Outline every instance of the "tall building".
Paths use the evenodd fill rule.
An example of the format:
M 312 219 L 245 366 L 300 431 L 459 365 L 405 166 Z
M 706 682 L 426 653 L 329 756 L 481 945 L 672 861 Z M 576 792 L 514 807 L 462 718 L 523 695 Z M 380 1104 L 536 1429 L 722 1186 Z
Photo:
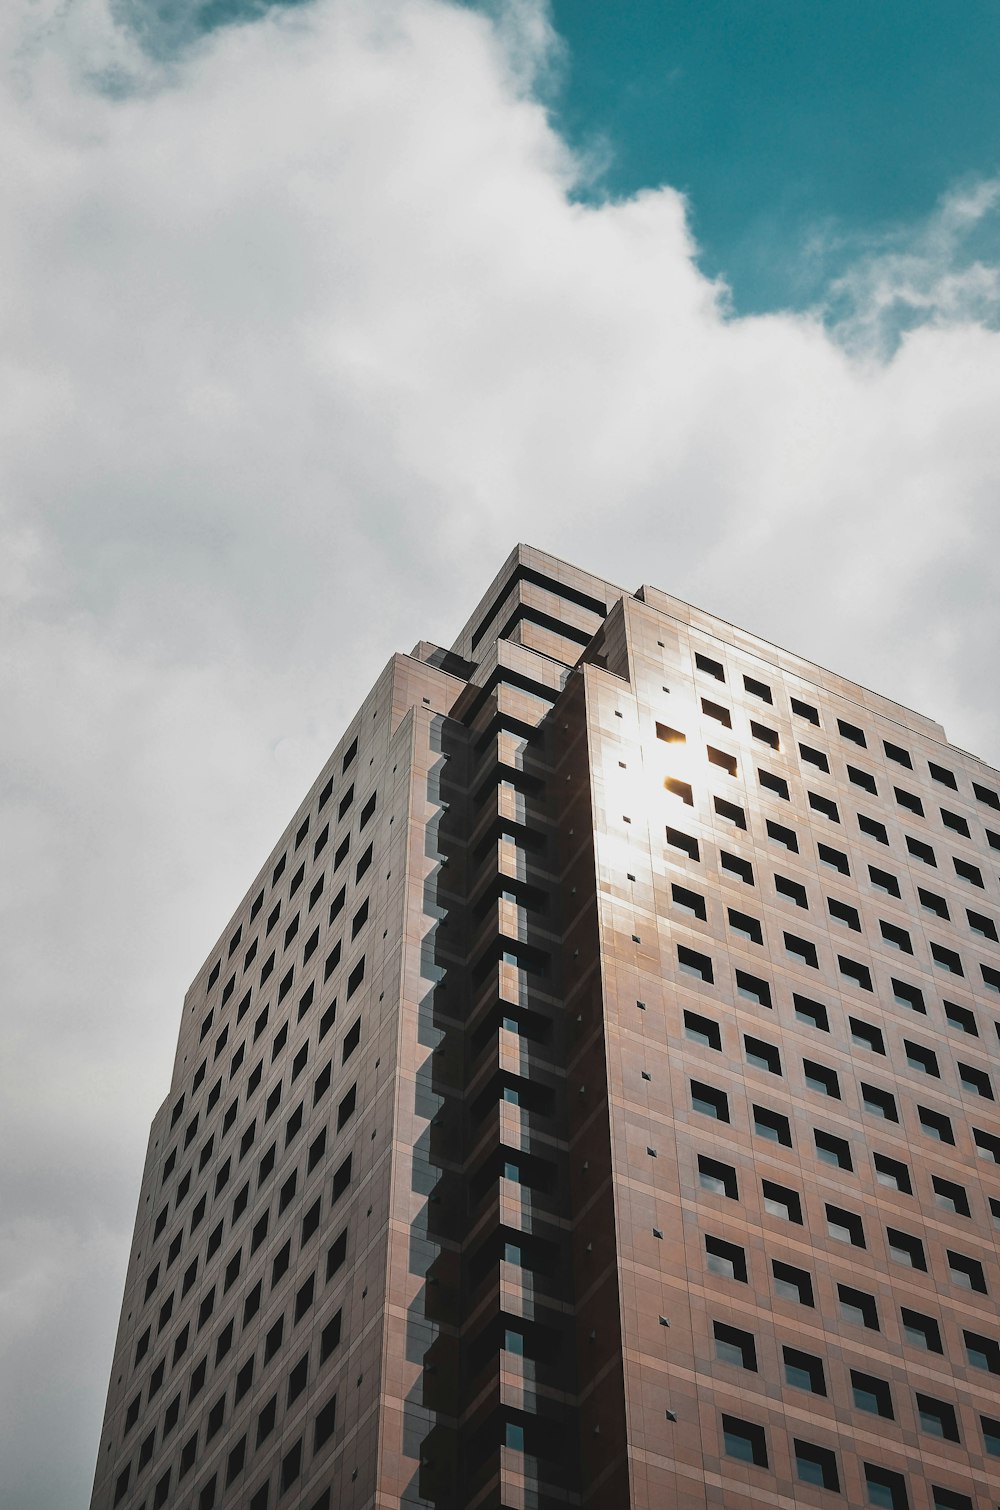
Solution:
M 639 1510 L 870 1505 L 910 1510 L 991 1510 L 1000 1503 L 1000 1119 L 1000 775 L 947 743 L 940 725 L 649 587 L 627 592 L 523 546 L 510 556 L 450 651 L 425 643 L 387 665 L 187 992 L 170 1091 L 152 1126 L 92 1503 L 95 1510 L 435 1507 L 439 1510 Z

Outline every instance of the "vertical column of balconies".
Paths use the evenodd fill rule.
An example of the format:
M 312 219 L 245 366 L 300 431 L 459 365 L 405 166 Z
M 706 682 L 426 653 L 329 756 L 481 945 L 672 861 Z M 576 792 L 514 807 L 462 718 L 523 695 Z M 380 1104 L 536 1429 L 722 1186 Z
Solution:
M 546 717 L 564 676 L 549 663 L 534 686 L 525 668 L 531 658 L 522 650 L 510 681 L 501 665 L 485 698 L 480 691 L 470 718 L 475 755 L 470 784 L 467 895 L 468 997 L 463 1164 L 467 1201 L 462 1310 L 462 1428 L 465 1505 L 469 1507 L 576 1504 L 576 1415 L 572 1287 L 568 1284 L 565 1047 L 558 903 L 553 872 L 555 851 Z

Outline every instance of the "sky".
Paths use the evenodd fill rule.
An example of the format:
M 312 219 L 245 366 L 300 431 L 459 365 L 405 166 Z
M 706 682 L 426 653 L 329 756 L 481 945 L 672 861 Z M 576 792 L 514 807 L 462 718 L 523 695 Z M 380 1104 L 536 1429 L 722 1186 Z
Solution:
M 997 104 L 985 73 L 997 39 L 993 5 L 650 3 L 520 0 L 309 0 L 270 8 L 220 0 L 9 0 L 0 10 L 0 1335 L 0 1505 L 17 1510 L 72 1510 L 88 1501 L 149 1120 L 166 1093 L 184 989 L 389 654 L 425 638 L 448 644 L 518 538 L 632 588 L 645 580 L 938 718 L 960 746 L 1000 762 L 997 667 L 1000 450 L 1000 175 Z

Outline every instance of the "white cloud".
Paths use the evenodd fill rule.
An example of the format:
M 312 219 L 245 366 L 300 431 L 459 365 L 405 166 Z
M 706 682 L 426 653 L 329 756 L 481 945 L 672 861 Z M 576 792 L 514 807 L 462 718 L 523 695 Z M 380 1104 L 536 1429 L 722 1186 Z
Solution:
M 682 197 L 667 189 L 597 208 L 570 202 L 579 171 L 532 91 L 553 58 L 543 9 L 498 6 L 502 24 L 434 0 L 326 0 L 219 33 L 162 62 L 150 61 L 96 0 L 72 6 L 11 0 L 0 23 L 8 59 L 0 92 L 0 498 L 4 850 L 0 1334 L 10 1382 L 0 1400 L 5 1487 L 18 1507 L 57 1510 L 86 1501 L 148 1118 L 164 1092 L 183 990 L 340 728 L 392 649 L 452 634 L 517 537 L 632 586 L 643 577 L 943 718 L 956 740 L 996 756 L 1000 721 L 990 704 L 997 635 L 1000 338 L 990 329 L 997 270 L 960 253 L 995 187 L 949 201 L 933 223 L 855 270 L 841 341 L 812 316 L 731 317 L 725 292 L 698 273 Z M 895 298 L 917 311 L 890 359 L 869 339 Z M 58 1443 L 42 1381 L 64 1379 Z

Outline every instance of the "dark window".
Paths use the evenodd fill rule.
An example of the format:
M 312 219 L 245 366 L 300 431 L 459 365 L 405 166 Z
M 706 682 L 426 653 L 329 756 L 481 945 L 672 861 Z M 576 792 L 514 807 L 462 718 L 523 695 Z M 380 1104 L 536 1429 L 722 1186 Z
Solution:
M 780 777 L 764 769 L 758 768 L 759 785 L 764 789 L 773 793 L 784 800 L 791 800 L 787 781 Z
M 848 1243 L 859 1248 L 865 1248 L 866 1244 L 862 1220 L 860 1216 L 830 1203 L 826 1203 L 825 1208 L 829 1235 L 835 1240 Z
M 754 875 L 751 863 L 724 850 L 720 850 L 720 863 L 722 868 L 738 876 L 746 885 L 754 885 Z
M 967 1218 L 971 1216 L 971 1211 L 966 1190 L 962 1185 L 944 1179 L 938 1176 L 932 1176 L 932 1186 L 935 1192 L 936 1204 L 943 1209 L 950 1211 Z
M 326 1277 L 328 1282 L 333 1276 L 345 1263 L 347 1250 L 347 1228 L 345 1228 L 332 1243 L 327 1255 Z
M 302 1459 L 302 1441 L 300 1438 L 285 1454 L 282 1459 L 280 1474 L 279 1492 L 283 1494 L 300 1476 Z
M 332 1197 L 334 1202 L 344 1193 L 351 1181 L 352 1167 L 352 1156 L 350 1153 L 336 1171 L 333 1178 Z
M 693 975 L 709 983 L 713 983 L 714 979 L 712 961 L 708 956 L 681 945 L 677 945 L 677 951 L 679 967 L 684 973 Z
M 678 849 L 687 854 L 690 859 L 696 862 L 700 861 L 700 851 L 697 839 L 675 828 L 668 826 L 666 830 L 667 843 L 670 847 Z
M 827 898 L 829 914 L 833 919 L 844 924 L 853 931 L 861 931 L 861 922 L 859 913 L 856 908 L 834 898 Z
M 894 795 L 898 804 L 917 815 L 923 817 L 924 813 L 923 805 L 919 797 L 904 789 L 894 788 Z
M 882 937 L 887 943 L 901 951 L 912 955 L 913 949 L 909 934 L 906 930 L 881 919 L 879 924 Z
M 744 1049 L 748 1063 L 780 1076 L 782 1072 L 779 1051 L 777 1047 L 753 1036 L 744 1034 Z
M 864 1463 L 864 1469 L 868 1503 L 873 1506 L 883 1507 L 887 1510 L 909 1510 L 909 1504 L 903 1475 L 870 1463 Z
M 672 884 L 671 891 L 674 904 L 687 912 L 692 914 L 702 921 L 706 920 L 707 912 L 704 898 L 699 894 L 687 888 L 676 884 Z
M 791 1189 L 768 1180 L 762 1180 L 762 1191 L 764 1208 L 770 1214 L 799 1225 L 802 1224 L 801 1202 L 798 1193 Z
M 825 1382 L 822 1360 L 818 1357 L 784 1345 L 782 1349 L 785 1376 L 786 1382 L 791 1386 L 808 1391 L 814 1394 L 825 1396 L 827 1392 Z
M 887 757 L 899 764 L 909 769 L 912 769 L 912 762 L 909 753 L 903 748 L 888 741 L 883 740 L 883 746 Z
M 898 1262 L 921 1271 L 926 1271 L 927 1267 L 923 1244 L 916 1236 L 892 1227 L 886 1227 L 886 1237 L 890 1256 Z
M 933 1510 L 974 1510 L 973 1502 L 970 1496 L 935 1485 L 931 1485 L 931 1491 Z
M 999 940 L 996 925 L 991 918 L 977 912 L 967 909 L 967 918 L 971 930 L 995 942 Z
M 903 1045 L 908 1065 L 932 1077 L 941 1078 L 936 1054 L 929 1047 L 904 1039 Z
M 936 868 L 937 864 L 935 855 L 931 846 L 907 834 L 906 839 L 907 850 L 911 855 L 932 867 Z
M 978 1260 L 952 1250 L 945 1250 L 952 1279 L 956 1284 L 979 1293 L 988 1293 L 983 1266 Z
M 818 1157 L 823 1161 L 847 1170 L 853 1170 L 853 1165 L 849 1144 L 846 1140 L 819 1129 L 814 1129 L 814 1139 Z
M 740 996 L 768 1009 L 772 1008 L 771 988 L 767 982 L 752 975 L 745 971 L 737 969 L 735 975 L 737 990 Z
M 848 1019 L 853 1041 L 870 1049 L 877 1054 L 884 1055 L 885 1051 L 883 1036 L 881 1030 L 873 1024 L 853 1016 Z
M 873 795 L 877 795 L 877 785 L 874 777 L 869 773 L 861 769 L 848 764 L 847 769 L 848 776 L 850 781 Z
M 980 1422 L 985 1450 L 988 1455 L 1000 1457 L 1000 1420 L 986 1416 L 980 1416 Z
M 917 1109 L 919 1121 L 923 1130 L 930 1136 L 948 1144 L 954 1145 L 955 1139 L 950 1118 L 946 1115 L 918 1105 Z
M 878 1183 L 908 1195 L 912 1194 L 912 1186 L 907 1164 L 874 1151 L 872 1157 Z
M 964 1088 L 973 1092 L 983 1098 L 991 1101 L 995 1099 L 990 1076 L 986 1071 L 958 1061 L 957 1065 L 960 1082 Z
M 731 715 L 726 708 L 705 698 L 701 698 L 701 710 L 709 717 L 719 722 L 726 728 L 732 728 Z
M 753 1105 L 752 1111 L 754 1129 L 758 1136 L 787 1147 L 793 1146 L 789 1122 L 787 1117 L 768 1108 Z
M 949 910 L 945 899 L 937 894 L 918 886 L 917 890 L 919 901 L 924 908 L 945 920 L 950 920 Z
M 818 955 L 815 945 L 809 941 L 788 932 L 783 932 L 784 944 L 787 952 L 800 959 L 806 964 L 815 969 L 819 969 Z
M 763 1427 L 723 1413 L 721 1420 L 725 1455 L 765 1468 L 769 1467 L 765 1432 Z
M 942 807 L 940 813 L 943 825 L 967 838 L 971 838 L 970 826 L 964 817 Z
M 317 1414 L 315 1422 L 314 1445 L 314 1451 L 318 1451 L 331 1437 L 335 1428 L 336 1416 L 336 1396 L 334 1395 L 324 1404 Z
M 821 1031 L 830 1032 L 827 1008 L 822 1004 L 798 994 L 793 994 L 793 1002 L 796 1019 Z
M 836 1099 L 841 1098 L 838 1076 L 832 1068 L 817 1063 L 808 1059 L 803 1059 L 803 1068 L 806 1085 L 811 1089 Z
M 757 1360 L 753 1334 L 715 1320 L 713 1327 L 717 1358 L 722 1361 L 734 1364 L 750 1371 L 757 1372 Z
M 717 815 L 733 823 L 742 830 L 746 830 L 747 824 L 745 813 L 741 807 L 715 796 L 712 801 Z
M 745 689 L 752 695 L 769 704 L 773 702 L 771 690 L 767 685 L 744 674 L 743 679 Z
M 836 1454 L 833 1450 L 796 1438 L 793 1442 L 797 1478 L 801 1481 L 836 1492 L 840 1492 L 840 1482 Z
M 734 1168 L 704 1155 L 698 1155 L 699 1182 L 702 1188 L 735 1200 L 738 1199 L 737 1175 Z
M 705 1235 L 706 1264 L 709 1272 L 745 1283 L 747 1282 L 747 1270 L 745 1253 L 742 1247 L 711 1235 Z
M 697 668 L 724 683 L 725 677 L 723 666 L 717 661 L 701 653 L 695 652 L 695 663 Z
M 939 1324 L 935 1319 L 905 1307 L 901 1307 L 900 1311 L 904 1341 L 939 1354 L 943 1353 Z
M 775 873 L 774 878 L 775 888 L 778 893 L 790 899 L 801 908 L 808 909 L 808 900 L 805 887 L 800 883 Z
M 773 1260 L 771 1265 L 776 1295 L 810 1307 L 814 1307 L 814 1300 L 811 1276 L 805 1271 L 779 1260 Z
M 866 739 L 863 731 L 858 727 L 842 719 L 838 718 L 837 723 L 841 736 L 857 744 L 862 747 L 866 747 Z
M 939 967 L 959 976 L 963 976 L 964 972 L 960 957 L 958 953 L 932 941 L 929 947 L 933 960 Z
M 864 965 L 847 957 L 838 955 L 838 966 L 841 974 L 847 979 L 851 980 L 862 989 L 871 992 L 873 988 L 870 970 Z
M 338 1310 L 328 1323 L 324 1327 L 321 1333 L 320 1358 L 321 1363 L 326 1361 L 339 1344 L 342 1330 L 342 1311 Z
M 878 1331 L 879 1323 L 876 1302 L 874 1296 L 858 1289 L 839 1283 L 837 1289 L 841 1313 L 845 1320 Z
M 862 1102 L 864 1109 L 886 1120 L 895 1122 L 899 1121 L 898 1113 L 894 1096 L 886 1090 L 860 1082 L 860 1088 Z
M 690 1085 L 693 1109 L 723 1122 L 730 1122 L 728 1098 L 725 1092 L 702 1082 L 692 1079 Z
M 792 696 L 790 702 L 793 713 L 818 727 L 820 723 L 819 711 L 814 707 Z
M 927 1014 L 923 994 L 917 987 L 893 977 L 891 981 L 895 1000 L 899 1003 L 920 1014 Z
M 715 1050 L 721 1050 L 721 1036 L 718 1024 L 712 1020 L 691 1011 L 685 1010 L 683 1016 L 685 1036 L 694 1041 L 699 1042 Z
M 738 772 L 738 767 L 736 757 L 709 745 L 706 748 L 707 757 L 709 762 L 725 771 L 728 775 L 735 778 Z
M 815 766 L 825 773 L 829 773 L 830 768 L 827 756 L 822 752 L 800 742 L 799 751 L 801 759 Z
M 1000 1344 L 994 1339 L 968 1331 L 962 1331 L 969 1364 L 973 1367 L 986 1370 L 994 1374 L 1000 1374 Z
M 836 804 L 833 800 L 811 791 L 807 791 L 807 796 L 810 808 L 824 816 L 830 821 L 839 824 L 840 822 L 839 812 Z
M 888 831 L 883 824 L 865 815 L 858 813 L 858 822 L 861 832 L 874 839 L 885 846 L 889 845 Z
M 874 887 L 896 898 L 900 898 L 901 894 L 897 878 L 890 873 L 873 866 L 869 864 L 868 869 L 871 882 Z
M 766 830 L 769 838 L 782 845 L 791 852 L 797 853 L 799 848 L 796 834 L 790 829 L 768 819 L 766 823 Z
M 733 908 L 728 908 L 728 922 L 733 931 L 759 945 L 763 945 L 763 935 L 760 923 L 757 919 Z
M 915 1394 L 918 1420 L 921 1429 L 928 1434 L 956 1442 L 960 1440 L 956 1412 L 951 1404 L 919 1392 Z
M 894 1420 L 894 1412 L 890 1384 L 885 1380 L 854 1369 L 850 1370 L 854 1405 L 860 1410 Z

